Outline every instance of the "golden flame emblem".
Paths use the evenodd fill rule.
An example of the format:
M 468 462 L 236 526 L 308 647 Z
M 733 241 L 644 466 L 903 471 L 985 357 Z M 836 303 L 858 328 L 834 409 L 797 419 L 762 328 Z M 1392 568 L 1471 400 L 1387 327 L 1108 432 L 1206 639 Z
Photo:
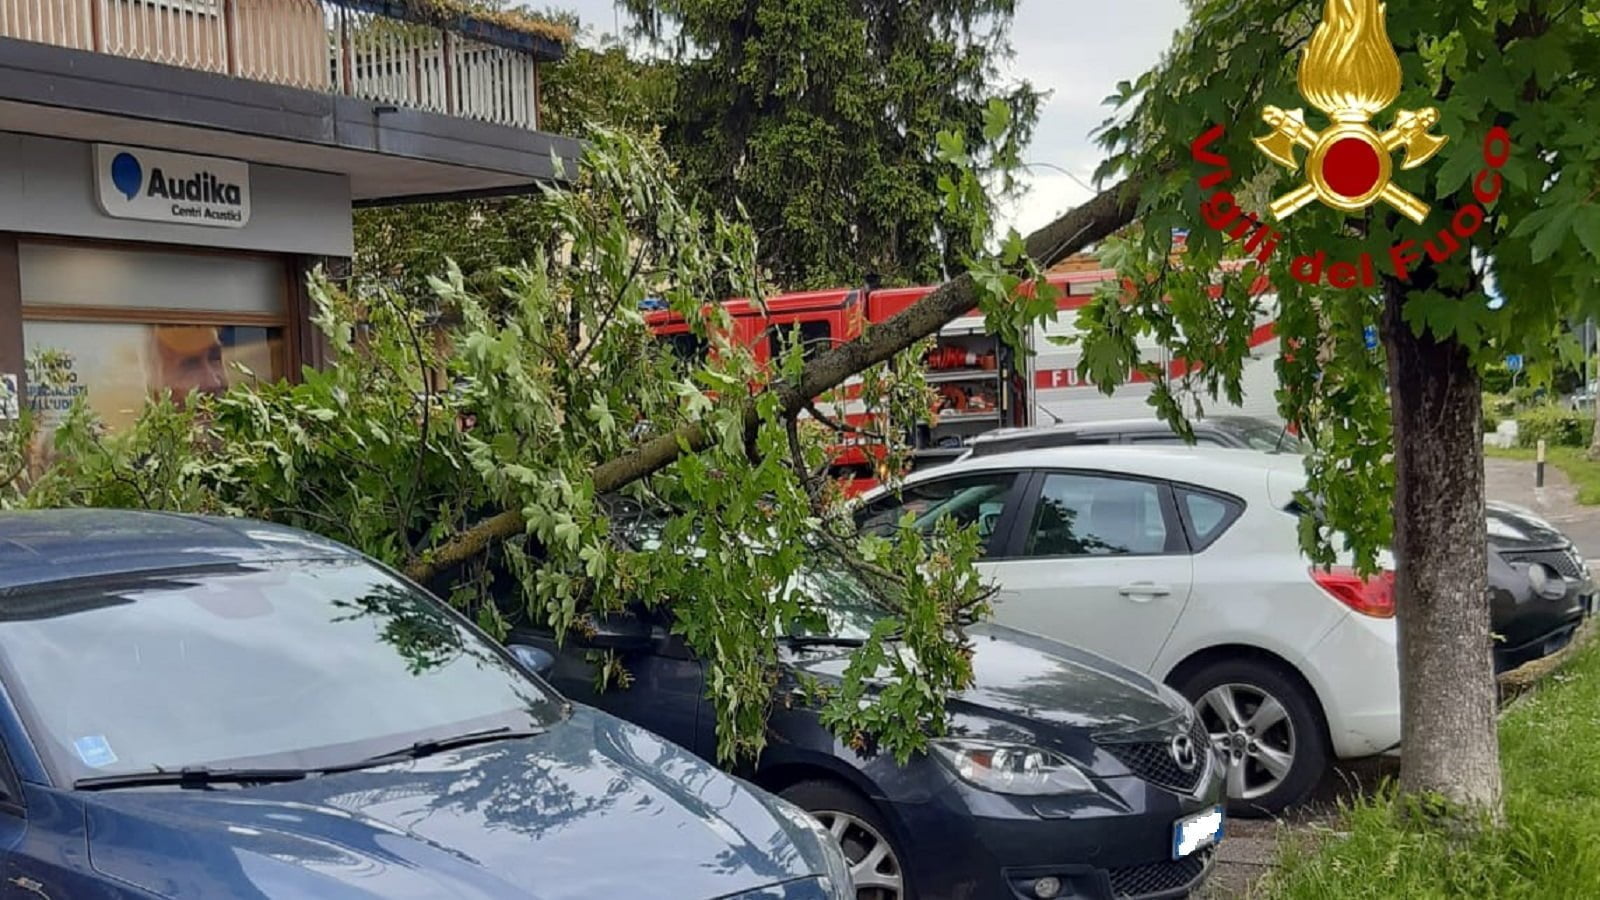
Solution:
M 1402 170 L 1417 168 L 1437 154 L 1449 138 L 1430 133 L 1440 120 L 1438 108 L 1399 111 L 1390 130 L 1380 133 L 1369 123 L 1397 100 L 1401 90 L 1401 65 L 1386 28 L 1386 5 L 1378 0 L 1327 0 L 1322 20 L 1303 55 L 1298 80 L 1301 95 L 1330 119 L 1330 127 L 1318 133 L 1307 124 L 1303 109 L 1284 110 L 1268 105 L 1262 117 L 1274 132 L 1254 141 L 1263 154 L 1291 171 L 1301 171 L 1296 146 L 1310 151 L 1305 166 L 1307 183 L 1270 204 L 1273 215 L 1281 221 L 1317 199 L 1337 210 L 1354 214 L 1382 201 L 1420 225 L 1431 210 L 1422 200 L 1393 183 L 1395 150 L 1405 149 Z

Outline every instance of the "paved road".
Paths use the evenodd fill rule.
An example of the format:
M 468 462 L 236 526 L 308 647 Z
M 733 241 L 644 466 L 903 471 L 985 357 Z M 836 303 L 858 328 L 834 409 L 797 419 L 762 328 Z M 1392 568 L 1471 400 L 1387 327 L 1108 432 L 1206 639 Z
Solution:
M 1564 474 L 1554 466 L 1546 466 L 1546 483 L 1543 489 L 1535 487 L 1536 468 L 1534 463 L 1500 459 L 1487 459 L 1485 464 L 1486 474 L 1486 493 L 1489 499 L 1518 504 L 1536 511 L 1567 534 L 1590 561 L 1600 559 L 1600 508 L 1579 506 L 1576 502 L 1574 488 Z
M 1323 782 L 1309 806 L 1287 821 L 1231 820 L 1227 825 L 1228 834 L 1219 851 L 1219 862 L 1201 897 L 1207 900 L 1249 897 L 1252 887 L 1270 870 L 1280 834 L 1285 830 L 1312 824 L 1334 824 L 1338 800 L 1373 786 L 1386 775 L 1398 777 L 1398 762 L 1389 760 L 1373 760 L 1335 769 Z M 1486 462 L 1486 494 L 1489 499 L 1521 505 L 1535 511 L 1566 533 L 1591 562 L 1600 561 L 1600 507 L 1583 507 L 1576 503 L 1574 487 L 1559 469 L 1547 465 L 1545 488 L 1537 488 L 1534 463 L 1489 458 Z

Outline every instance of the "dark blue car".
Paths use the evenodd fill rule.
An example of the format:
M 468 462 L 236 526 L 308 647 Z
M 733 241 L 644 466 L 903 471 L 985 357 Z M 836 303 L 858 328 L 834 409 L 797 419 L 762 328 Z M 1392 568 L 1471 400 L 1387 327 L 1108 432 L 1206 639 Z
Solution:
M 1111 661 L 1053 641 L 991 624 L 973 627 L 975 684 L 950 702 L 950 735 L 902 767 L 890 755 L 859 752 L 834 738 L 797 692 L 801 673 L 826 681 L 840 678 L 852 650 L 868 636 L 885 606 L 847 566 L 819 553 L 791 586 L 810 593 L 828 609 L 829 627 L 795 634 L 786 647 L 784 698 L 776 702 L 764 754 L 739 774 L 812 812 L 840 839 L 861 900 L 1029 900 L 1178 897 L 1196 889 L 1208 874 L 1222 830 L 1223 766 L 1216 760 L 1203 725 L 1183 696 Z M 549 632 L 519 630 L 512 640 L 548 653 L 547 676 L 559 690 L 662 734 L 709 759 L 716 755 L 715 711 L 706 699 L 706 671 L 663 614 L 638 608 L 557 643 Z M 596 693 L 595 649 L 619 654 L 633 679 L 631 687 Z
M 292 530 L 257 523 L 129 512 L 0 513 L 0 895 L 54 900 L 108 898 L 747 898 L 751 900 L 836 900 L 855 896 L 839 848 L 811 818 L 642 729 L 560 697 L 455 613 L 421 590 L 342 546 Z

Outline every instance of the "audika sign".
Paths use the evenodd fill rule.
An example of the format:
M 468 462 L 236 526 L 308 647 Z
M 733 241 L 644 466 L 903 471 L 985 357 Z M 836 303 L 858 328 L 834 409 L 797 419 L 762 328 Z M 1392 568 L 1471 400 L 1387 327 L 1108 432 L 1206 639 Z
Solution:
M 95 180 L 99 204 L 107 215 L 120 218 L 214 227 L 241 228 L 249 221 L 251 208 L 248 164 L 239 161 L 97 143 L 94 154 Z

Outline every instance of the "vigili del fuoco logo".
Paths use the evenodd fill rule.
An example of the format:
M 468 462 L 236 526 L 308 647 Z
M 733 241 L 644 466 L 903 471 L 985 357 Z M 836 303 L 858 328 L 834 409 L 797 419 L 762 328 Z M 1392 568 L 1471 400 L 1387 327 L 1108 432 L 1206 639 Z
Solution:
M 1263 155 L 1292 172 L 1304 172 L 1303 184 L 1269 204 L 1272 218 L 1280 224 L 1315 201 L 1347 214 L 1359 214 L 1380 203 L 1420 225 L 1427 224 L 1432 209 L 1426 202 L 1395 183 L 1397 153 L 1401 172 L 1418 168 L 1433 159 L 1451 138 L 1434 132 L 1441 119 L 1438 108 L 1395 111 L 1382 132 L 1376 125 L 1401 94 L 1402 65 L 1387 32 L 1386 5 L 1376 0 L 1327 0 L 1323 17 L 1301 59 L 1298 81 L 1301 96 L 1324 115 L 1328 125 L 1318 130 L 1307 119 L 1305 110 L 1267 106 L 1261 116 L 1272 131 L 1253 141 Z M 1476 202 L 1465 206 L 1419 249 L 1415 240 L 1401 240 L 1388 250 L 1388 271 L 1408 282 L 1416 265 L 1427 259 L 1440 264 L 1464 249 L 1485 221 L 1485 207 L 1499 198 L 1504 184 L 1499 170 L 1511 159 L 1511 134 L 1498 126 L 1489 131 L 1483 142 L 1484 167 L 1473 180 Z M 1228 158 L 1209 149 L 1225 135 L 1226 126 L 1218 124 L 1191 144 L 1194 160 L 1212 169 L 1198 180 L 1202 190 L 1211 194 L 1200 210 L 1208 225 L 1244 243 L 1244 252 L 1266 266 L 1284 236 L 1273 225 L 1242 209 L 1226 185 L 1234 175 Z M 1325 250 L 1293 260 L 1290 274 L 1298 281 L 1344 289 L 1375 286 L 1377 265 L 1369 252 L 1355 260 L 1330 262 Z

